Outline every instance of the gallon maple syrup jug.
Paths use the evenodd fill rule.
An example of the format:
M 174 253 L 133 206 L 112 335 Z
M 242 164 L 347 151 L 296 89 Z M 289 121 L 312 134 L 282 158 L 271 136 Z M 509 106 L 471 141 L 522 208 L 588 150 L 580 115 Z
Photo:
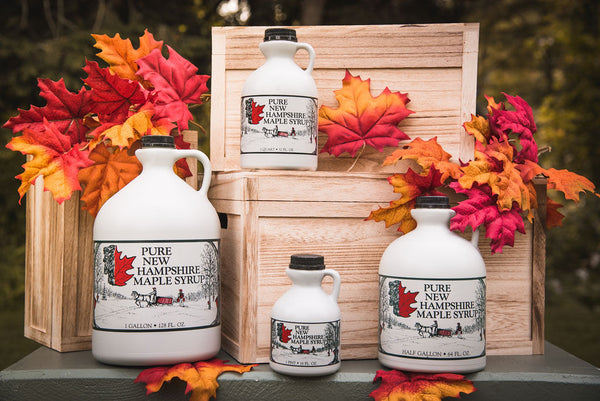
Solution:
M 198 150 L 175 150 L 173 136 L 143 136 L 141 149 L 135 152 L 143 167 L 142 173 L 109 199 L 101 208 L 94 222 L 94 305 L 92 339 L 92 354 L 100 362 L 121 365 L 154 365 L 203 360 L 215 356 L 220 349 L 219 274 L 219 248 L 220 226 L 217 214 L 207 197 L 211 174 L 210 164 L 206 155 Z M 202 186 L 197 192 L 174 173 L 173 164 L 183 157 L 194 157 L 202 163 L 204 170 Z
M 379 276 L 380 288 L 379 311 L 379 360 L 383 365 L 400 370 L 427 372 L 450 372 L 465 373 L 484 369 L 486 362 L 485 334 L 486 268 L 477 247 L 478 236 L 475 231 L 471 243 L 447 229 L 449 220 L 456 213 L 449 208 L 448 198 L 444 196 L 422 196 L 417 198 L 415 208 L 410 212 L 417 222 L 416 229 L 393 241 L 384 252 L 380 262 Z
M 241 168 L 256 169 L 282 169 L 317 170 L 317 138 L 318 120 L 317 101 L 318 95 L 315 83 L 311 75 L 315 59 L 315 52 L 309 44 L 297 42 L 296 30 L 283 28 L 270 28 L 265 31 L 264 40 L 259 46 L 266 59 L 265 63 L 250 75 L 243 86 L 241 104 L 241 121 L 240 164 Z M 309 61 L 307 68 L 303 70 L 294 61 L 294 56 L 299 49 L 308 51 Z
M 334 270 L 325 268 L 323 256 L 308 254 L 291 255 L 291 261 L 286 273 L 293 283 L 292 287 L 277 300 L 272 309 L 271 316 L 271 345 L 270 366 L 274 371 L 288 375 L 303 376 L 315 376 L 331 374 L 340 368 L 340 324 L 341 314 L 337 303 L 340 287 L 340 275 Z M 333 278 L 333 289 L 331 295 L 324 291 L 320 284 L 326 275 Z

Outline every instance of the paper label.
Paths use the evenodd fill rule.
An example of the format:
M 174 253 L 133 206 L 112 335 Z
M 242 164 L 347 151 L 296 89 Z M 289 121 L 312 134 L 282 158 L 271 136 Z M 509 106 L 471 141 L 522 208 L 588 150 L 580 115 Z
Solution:
M 317 155 L 317 132 L 318 126 L 317 99 L 309 97 L 295 96 L 248 96 L 242 97 L 241 124 L 241 138 L 240 149 L 242 154 L 249 153 L 299 154 Z
M 219 240 L 179 240 L 177 241 L 96 241 L 94 259 L 94 328 L 98 330 L 119 331 L 139 331 L 184 330 L 210 327 L 219 325 L 220 318 L 219 305 Z
M 394 356 L 419 359 L 454 360 L 475 358 L 485 355 L 485 277 L 466 279 L 420 279 L 384 276 L 380 274 L 379 347 L 380 352 Z
M 340 321 L 317 323 L 301 323 L 271 319 L 271 361 L 279 364 L 291 366 L 314 367 L 332 365 L 340 362 L 339 356 L 340 336 Z

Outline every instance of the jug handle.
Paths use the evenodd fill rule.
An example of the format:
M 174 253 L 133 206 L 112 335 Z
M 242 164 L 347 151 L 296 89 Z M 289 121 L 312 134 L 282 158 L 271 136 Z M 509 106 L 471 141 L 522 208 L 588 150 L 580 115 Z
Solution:
M 313 69 L 316 55 L 314 50 L 310 44 L 306 43 L 297 43 L 297 50 L 302 49 L 306 50 L 308 52 L 309 56 L 309 63 L 306 69 L 305 70 L 309 75 L 312 74 Z
M 339 296 L 341 280 L 339 273 L 337 271 L 330 269 L 326 269 L 324 270 L 323 271 L 323 276 L 328 276 L 332 277 L 333 281 L 333 289 L 331 294 L 329 295 L 337 302 Z
M 478 248 L 479 236 L 479 229 L 477 228 L 473 230 L 471 240 L 471 244 L 476 248 Z
M 211 165 L 208 157 L 202 152 L 198 150 L 192 149 L 177 149 L 177 160 L 183 158 L 188 157 L 192 157 L 200 161 L 203 166 L 203 177 L 202 184 L 200 188 L 197 192 L 206 197 L 210 186 L 212 170 L 211 169 Z

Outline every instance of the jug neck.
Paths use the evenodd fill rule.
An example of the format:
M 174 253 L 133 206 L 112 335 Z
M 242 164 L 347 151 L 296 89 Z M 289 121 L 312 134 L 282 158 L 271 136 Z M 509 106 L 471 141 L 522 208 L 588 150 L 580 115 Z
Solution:
M 321 283 L 323 279 L 323 270 L 303 270 L 293 269 L 287 268 L 286 273 L 291 280 L 294 286 L 305 287 L 317 287 L 321 290 Z
M 136 157 L 141 163 L 143 168 L 142 173 L 152 171 L 163 171 L 167 173 L 174 174 L 173 165 L 177 159 L 176 150 L 167 148 L 143 148 L 136 151 Z
M 450 231 L 448 230 L 450 220 L 456 213 L 450 209 L 412 209 L 411 214 L 417 223 L 417 228 L 430 227 L 438 227 L 447 231 Z
M 297 43 L 290 41 L 276 40 L 278 41 L 274 41 L 264 42 L 260 43 L 259 47 L 261 51 L 267 60 L 277 58 L 286 59 L 293 62 L 294 56 L 298 48 Z

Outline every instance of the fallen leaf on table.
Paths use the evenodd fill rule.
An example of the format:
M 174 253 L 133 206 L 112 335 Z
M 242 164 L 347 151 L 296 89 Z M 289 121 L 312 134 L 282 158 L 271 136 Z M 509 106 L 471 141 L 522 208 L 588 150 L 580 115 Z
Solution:
M 476 390 L 472 382 L 464 378 L 464 376 L 455 374 L 435 374 L 413 373 L 405 373 L 395 370 L 388 371 L 378 370 L 373 381 L 374 382 L 381 380 L 379 387 L 368 395 L 377 401 L 439 401 L 446 397 L 460 398 L 460 393 L 470 394 Z
M 216 398 L 216 392 L 219 385 L 217 381 L 218 376 L 224 372 L 229 371 L 241 373 L 250 371 L 255 365 L 228 365 L 223 360 L 215 359 L 193 363 L 183 363 L 170 367 L 157 367 L 146 369 L 140 373 L 134 382 L 146 384 L 147 395 L 159 391 L 163 384 L 171 380 L 176 377 L 186 382 L 187 385 L 185 393 L 193 392 L 189 401 L 208 401 L 212 397 Z
M 319 131 L 329 135 L 327 140 L 321 151 L 329 153 L 337 157 L 344 152 L 348 152 L 352 158 L 362 148 L 367 145 L 375 148 L 381 152 L 385 146 L 397 146 L 399 141 L 410 138 L 397 127 L 400 122 L 413 112 L 405 107 L 409 100 L 406 94 L 398 92 L 392 92 L 386 87 L 378 97 L 372 97 L 370 90 L 370 79 L 364 81 L 358 76 L 353 76 L 347 71 L 342 83 L 342 88 L 334 92 L 339 105 L 338 109 L 322 106 L 319 111 Z

